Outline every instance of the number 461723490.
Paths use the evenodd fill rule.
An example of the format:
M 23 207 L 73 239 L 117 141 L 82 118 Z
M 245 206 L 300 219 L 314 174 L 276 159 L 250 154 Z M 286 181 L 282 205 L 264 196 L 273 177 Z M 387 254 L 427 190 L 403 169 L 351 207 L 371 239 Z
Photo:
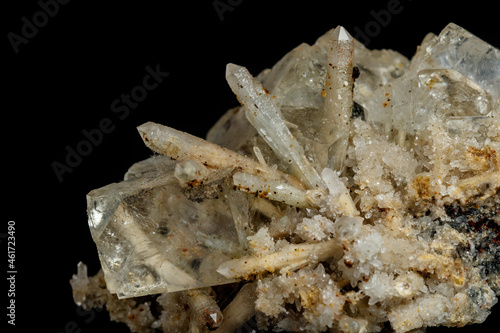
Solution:
M 9 221 L 7 230 L 8 254 L 9 269 L 14 271 L 15 267 L 15 221 Z

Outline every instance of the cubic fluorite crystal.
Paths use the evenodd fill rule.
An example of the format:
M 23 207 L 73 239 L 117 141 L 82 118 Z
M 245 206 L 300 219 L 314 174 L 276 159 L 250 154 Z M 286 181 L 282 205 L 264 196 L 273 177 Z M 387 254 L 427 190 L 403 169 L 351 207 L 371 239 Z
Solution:
M 72 280 L 75 301 L 86 308 L 107 303 L 113 319 L 126 322 L 134 331 L 199 332 L 217 328 L 217 332 L 232 332 L 252 318 L 260 329 L 317 332 L 380 332 L 388 323 L 396 333 L 442 325 L 459 327 L 485 321 L 500 291 L 500 51 L 455 24 L 450 24 L 438 35 L 428 34 L 411 60 L 392 50 L 370 50 L 352 38 L 342 26 L 327 33 L 313 45 L 301 44 L 286 55 L 273 67 L 253 77 L 246 68 L 233 64 L 227 65 L 226 79 L 242 106 L 228 111 L 209 131 L 207 141 L 156 123 L 146 123 L 137 128 L 145 144 L 158 155 L 132 165 L 122 182 L 91 191 L 87 196 L 89 224 L 102 266 L 103 275 L 88 279 L 84 264 Z M 154 305 L 163 309 L 159 317 L 150 309 Z M 97 286 L 105 282 L 108 292 Z

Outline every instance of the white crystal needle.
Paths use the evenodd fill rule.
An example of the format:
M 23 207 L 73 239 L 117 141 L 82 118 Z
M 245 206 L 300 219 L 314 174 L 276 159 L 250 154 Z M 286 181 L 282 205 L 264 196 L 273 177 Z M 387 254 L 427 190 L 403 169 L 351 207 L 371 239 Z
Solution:
M 281 202 L 295 207 L 306 208 L 316 207 L 316 203 L 314 199 L 315 194 L 321 194 L 321 190 L 311 190 L 305 191 L 279 181 L 263 178 L 246 173 L 238 172 L 233 175 L 233 182 L 236 189 L 253 194 L 259 197 Z
M 179 161 L 191 160 L 199 162 L 206 166 L 217 169 L 230 168 L 236 168 L 249 173 L 262 175 L 274 179 L 283 179 L 296 187 L 303 188 L 303 184 L 295 178 L 291 176 L 275 170 L 268 166 L 264 166 L 258 162 L 231 150 L 178 130 L 151 122 L 147 122 L 137 128 L 146 146 L 158 153 Z
M 348 143 L 353 103 L 353 59 L 354 45 L 353 38 L 342 26 L 338 26 L 333 32 L 331 38 L 328 51 L 328 55 L 327 72 L 323 94 L 324 98 L 324 102 L 322 113 L 325 120 L 325 125 L 320 129 L 320 133 L 323 137 L 322 141 L 329 147 L 329 165 L 335 170 L 341 172 L 344 167 Z
M 222 263 L 216 271 L 227 278 L 247 277 L 250 275 L 267 272 L 273 272 L 285 268 L 297 267 L 309 263 L 316 263 L 327 259 L 337 254 L 342 253 L 342 249 L 339 245 L 336 240 L 325 241 L 327 242 L 294 244 L 287 245 L 277 252 L 260 257 L 254 256 L 247 256 L 237 259 L 230 260 Z
M 226 70 L 226 78 L 228 83 L 240 102 L 245 108 L 247 118 L 250 122 L 257 130 L 281 161 L 290 167 L 290 173 L 296 176 L 309 188 L 323 188 L 324 184 L 316 171 L 306 158 L 303 148 L 291 133 L 281 116 L 280 111 L 273 98 L 258 80 L 254 79 L 246 68 L 233 64 L 228 64 Z

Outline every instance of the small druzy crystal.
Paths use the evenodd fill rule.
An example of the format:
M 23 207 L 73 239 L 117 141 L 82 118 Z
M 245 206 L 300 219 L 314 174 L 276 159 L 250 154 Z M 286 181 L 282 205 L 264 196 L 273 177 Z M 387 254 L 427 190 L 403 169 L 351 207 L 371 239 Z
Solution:
M 340 26 L 321 37 L 312 45 L 302 44 L 285 55 L 275 66 L 254 77 L 242 66 L 227 64 L 226 78 L 241 105 L 227 112 L 210 130 L 206 140 L 152 122 L 137 128 L 145 144 L 158 155 L 132 165 L 122 182 L 91 191 L 87 196 L 89 224 L 103 269 L 97 276 L 89 278 L 82 263 L 71 281 L 75 302 L 85 308 L 107 305 L 112 320 L 125 322 L 134 332 L 202 332 L 233 332 L 244 328 L 310 332 L 379 332 L 390 325 L 395 332 L 423 331 L 430 326 L 462 326 L 485 321 L 500 292 L 500 51 L 455 24 L 450 24 L 438 35 L 428 34 L 411 60 L 392 50 L 368 50 Z

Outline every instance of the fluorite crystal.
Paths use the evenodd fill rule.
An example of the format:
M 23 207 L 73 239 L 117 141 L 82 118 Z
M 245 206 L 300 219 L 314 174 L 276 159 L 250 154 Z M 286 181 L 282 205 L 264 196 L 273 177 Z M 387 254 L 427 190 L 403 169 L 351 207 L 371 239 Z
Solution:
M 91 191 L 87 197 L 90 230 L 100 258 L 108 295 L 96 287 L 102 276 L 89 279 L 83 265 L 72 279 L 75 301 L 84 307 L 103 306 L 139 311 L 128 300 L 135 298 L 142 314 L 140 323 L 116 316 L 137 331 L 199 332 L 217 328 L 217 332 L 233 332 L 249 320 L 261 329 L 316 332 L 380 332 L 388 323 L 396 333 L 442 325 L 459 327 L 485 321 L 500 291 L 500 51 L 455 24 L 450 24 L 438 35 L 428 34 L 411 60 L 391 50 L 370 50 L 351 37 L 342 26 L 328 32 L 312 45 L 302 44 L 288 53 L 273 67 L 253 77 L 246 68 L 228 63 L 225 77 L 242 106 L 230 110 L 209 130 L 207 141 L 153 122 L 137 127 L 145 145 L 158 154 L 131 167 L 122 181 Z M 157 318 L 150 309 L 153 303 L 163 311 Z

